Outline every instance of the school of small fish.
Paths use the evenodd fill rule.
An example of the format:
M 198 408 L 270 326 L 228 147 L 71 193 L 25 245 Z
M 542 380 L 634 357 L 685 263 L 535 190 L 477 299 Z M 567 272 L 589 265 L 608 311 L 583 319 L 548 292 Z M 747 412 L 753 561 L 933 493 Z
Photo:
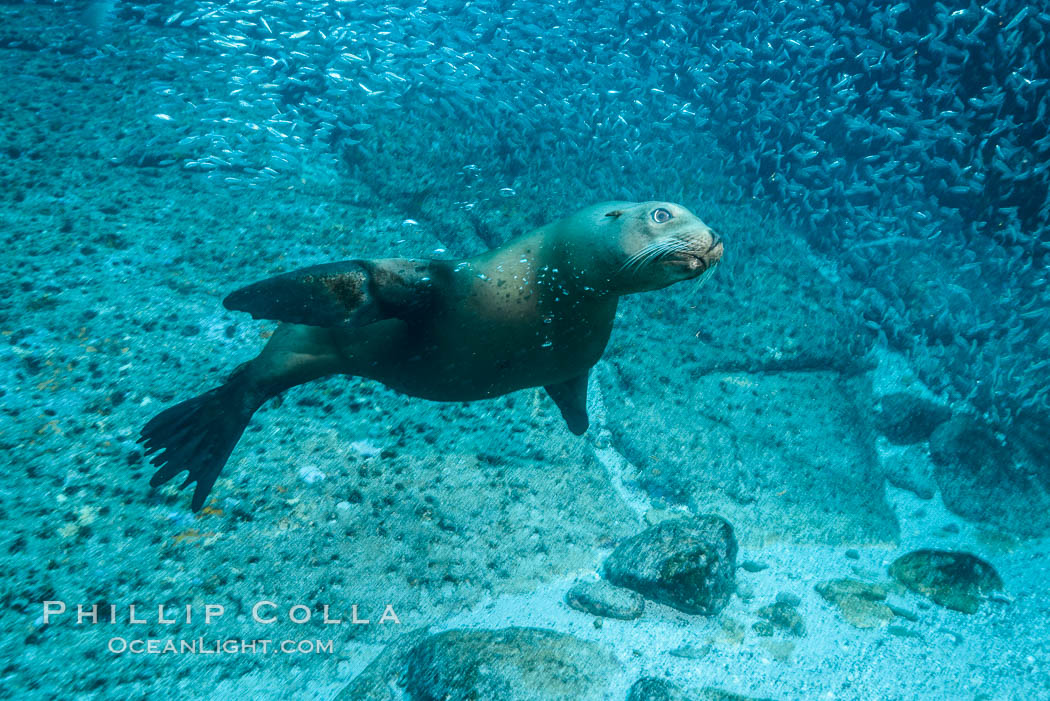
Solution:
M 491 198 L 513 197 L 525 179 L 585 167 L 590 154 L 614 154 L 629 172 L 682 172 L 714 145 L 735 188 L 776 210 L 865 287 L 862 303 L 867 324 L 886 344 L 907 351 L 925 383 L 1002 424 L 1024 411 L 1050 412 L 1050 131 L 1050 7 L 1007 0 L 917 3 L 767 1 L 739 4 L 714 0 L 578 3 L 565 0 L 423 0 L 398 4 L 364 0 L 234 0 L 115 3 L 114 27 L 150 37 L 159 60 L 150 85 L 171 104 L 151 118 L 168 126 L 187 156 L 169 165 L 207 173 L 230 186 L 262 187 L 311 165 L 338 163 L 343 149 L 376 137 L 375 127 L 420 112 L 459 127 L 491 157 L 484 169 L 497 174 L 510 158 L 526 165 L 525 176 L 493 180 Z M 197 94 L 187 95 L 170 76 L 194 76 Z M 597 183 L 615 183 L 622 173 L 593 173 Z

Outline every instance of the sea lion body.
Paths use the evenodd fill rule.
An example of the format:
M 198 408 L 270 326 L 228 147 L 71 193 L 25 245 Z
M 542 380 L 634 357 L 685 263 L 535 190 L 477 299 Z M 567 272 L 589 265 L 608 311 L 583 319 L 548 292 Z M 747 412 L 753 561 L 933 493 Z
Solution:
M 469 401 L 497 396 L 528 387 L 545 387 L 575 434 L 587 430 L 586 383 L 589 370 L 599 360 L 610 337 L 619 296 L 654 289 L 697 276 L 718 261 L 723 250 L 719 238 L 688 210 L 670 203 L 607 202 L 592 206 L 478 256 L 456 261 L 400 259 L 354 260 L 308 268 L 271 278 L 234 292 L 223 303 L 228 307 L 282 322 L 258 357 L 236 372 L 226 385 L 160 414 L 142 430 L 147 452 L 166 450 L 152 459 L 160 468 L 150 484 L 160 484 L 186 468 L 191 472 L 184 485 L 197 480 L 193 506 L 199 508 L 252 413 L 268 398 L 290 387 L 336 373 L 372 378 L 404 394 L 439 401 Z M 215 420 L 223 410 L 229 414 L 210 442 L 206 435 L 192 451 L 178 444 L 191 438 L 189 426 Z
M 572 280 L 564 263 L 559 264 L 549 244 L 557 232 L 547 229 L 520 238 L 481 256 L 456 262 L 433 261 L 427 270 L 430 277 L 442 280 L 427 313 L 410 320 L 388 320 L 360 329 L 341 329 L 333 336 L 341 354 L 349 360 L 342 372 L 375 379 L 405 394 L 432 400 L 465 401 L 488 398 L 524 388 L 563 382 L 586 371 L 600 358 L 611 332 L 618 296 L 587 294 Z
M 616 300 L 602 300 L 545 324 L 540 311 L 533 309 L 516 316 L 496 314 L 484 304 L 485 292 L 472 295 L 449 295 L 441 300 L 440 310 L 432 317 L 413 325 L 401 320 L 383 320 L 361 331 L 340 330 L 334 333 L 331 341 L 346 360 L 337 372 L 375 379 L 391 388 L 408 395 L 436 401 L 468 401 L 489 398 L 525 388 L 562 382 L 590 369 L 601 356 L 611 332 Z

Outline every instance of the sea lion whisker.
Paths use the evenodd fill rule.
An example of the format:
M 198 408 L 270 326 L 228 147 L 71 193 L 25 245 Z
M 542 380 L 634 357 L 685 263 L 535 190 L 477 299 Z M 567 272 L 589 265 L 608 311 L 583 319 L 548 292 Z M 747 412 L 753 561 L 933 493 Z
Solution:
M 662 255 L 666 247 L 666 244 L 659 242 L 646 248 L 644 254 L 634 263 L 632 267 L 639 268 L 652 261 Z
M 668 254 L 670 252 L 666 245 L 662 245 L 654 247 L 648 251 L 646 255 L 636 262 L 634 267 L 638 269 L 642 268 L 643 266 L 661 258 Z
M 713 275 L 717 262 L 710 265 L 701 275 L 697 277 L 697 282 L 690 291 L 685 301 L 688 303 Z
M 635 254 L 624 263 L 620 270 L 630 270 L 635 273 L 646 264 L 675 252 L 688 249 L 691 245 L 685 241 L 677 239 L 666 239 L 651 243 Z
M 632 266 L 637 261 L 646 253 L 647 249 L 643 249 L 626 260 L 623 264 L 620 269 L 621 271 L 626 269 Z
M 669 256 L 675 253 L 689 250 L 692 246 L 689 242 L 682 240 L 673 240 L 665 243 L 657 254 L 657 255 L 652 258 L 657 259 Z
M 621 267 L 619 272 L 631 269 L 636 269 L 641 267 L 649 256 L 652 255 L 653 250 L 659 246 L 661 242 L 656 242 L 645 247 L 629 258 Z
M 658 253 L 667 245 L 667 241 L 663 240 L 655 241 L 649 244 L 641 250 L 638 257 L 649 258 Z
M 627 270 L 635 258 L 633 257 L 623 263 L 617 270 L 615 274 L 618 275 L 622 274 L 627 271 Z
M 644 248 L 631 256 L 621 265 L 620 269 L 621 271 L 625 269 L 630 266 L 643 255 L 647 252 L 648 248 Z

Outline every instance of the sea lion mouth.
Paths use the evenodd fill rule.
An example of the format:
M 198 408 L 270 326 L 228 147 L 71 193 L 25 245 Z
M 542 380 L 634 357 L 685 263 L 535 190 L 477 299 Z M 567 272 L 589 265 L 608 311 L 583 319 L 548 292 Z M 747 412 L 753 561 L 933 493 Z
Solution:
M 686 250 L 675 251 L 662 260 L 666 264 L 682 266 L 699 274 L 703 273 L 716 264 L 722 257 L 724 250 L 722 239 L 715 234 L 709 247 L 702 252 Z
M 683 252 L 674 254 L 663 260 L 662 263 L 669 266 L 682 267 L 691 272 L 697 274 L 701 274 L 711 267 L 715 261 L 706 259 L 703 255 L 696 253 L 687 253 Z
M 685 265 L 691 267 L 702 266 L 706 267 L 707 263 L 701 254 L 692 252 L 676 252 L 665 257 L 661 262 L 667 265 Z
M 650 243 L 624 262 L 616 274 L 637 275 L 645 266 L 658 265 L 683 268 L 694 276 L 700 275 L 711 268 L 721 258 L 723 250 L 721 238 L 712 232 L 706 232 L 701 235 L 691 234 L 660 239 Z M 706 248 L 699 248 L 706 243 Z

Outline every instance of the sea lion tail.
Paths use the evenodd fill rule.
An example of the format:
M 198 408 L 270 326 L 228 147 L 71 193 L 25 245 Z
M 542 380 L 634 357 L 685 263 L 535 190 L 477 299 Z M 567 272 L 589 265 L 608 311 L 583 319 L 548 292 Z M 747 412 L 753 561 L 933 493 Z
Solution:
M 189 471 L 180 489 L 196 481 L 191 507 L 194 512 L 200 509 L 258 405 L 247 400 L 250 396 L 244 374 L 236 371 L 227 383 L 162 411 L 143 427 L 139 441 L 144 444 L 144 451 L 147 456 L 154 454 L 150 462 L 159 469 L 150 480 L 150 487 L 162 485 L 183 471 Z

